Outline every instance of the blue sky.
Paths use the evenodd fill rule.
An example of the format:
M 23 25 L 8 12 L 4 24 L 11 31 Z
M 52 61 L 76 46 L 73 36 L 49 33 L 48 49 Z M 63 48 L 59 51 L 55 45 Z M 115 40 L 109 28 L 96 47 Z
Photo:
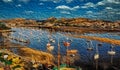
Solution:
M 45 19 L 50 17 L 63 18 L 72 18 L 81 17 L 93 19 L 99 19 L 113 21 L 113 20 L 115 21 L 120 20 L 120 0 L 0 0 L 0 19 L 5 19 L 16 18 L 20 18 L 37 19 Z

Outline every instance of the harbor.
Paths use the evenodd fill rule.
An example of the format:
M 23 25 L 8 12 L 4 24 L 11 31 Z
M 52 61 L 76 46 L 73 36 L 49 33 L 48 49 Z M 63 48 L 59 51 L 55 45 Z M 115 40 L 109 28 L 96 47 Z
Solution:
M 39 63 L 42 64 L 46 64 L 54 66 L 52 68 L 56 67 L 61 68 L 61 64 L 69 64 L 63 66 L 64 68 L 73 66 L 72 67 L 74 68 L 70 70 L 75 70 L 79 69 L 80 70 L 84 70 L 88 68 L 95 69 L 97 70 L 104 69 L 104 64 L 106 64 L 109 69 L 109 66 L 112 66 L 111 69 L 118 68 L 120 67 L 115 65 L 119 64 L 120 53 L 119 40 L 119 36 L 118 36 L 118 40 L 113 40 L 113 37 L 114 35 L 117 36 L 117 35 L 114 34 L 110 34 L 111 35 L 113 35 L 112 38 L 111 40 L 111 36 L 109 38 L 109 34 L 107 36 L 107 34 L 105 35 L 101 33 L 99 34 L 95 37 L 96 34 L 79 34 L 72 35 L 72 33 L 68 32 L 55 32 L 54 30 L 50 31 L 48 29 L 44 30 L 37 28 L 27 28 L 21 27 L 20 28 L 16 28 L 10 29 L 14 31 L 15 32 L 10 32 L 9 35 L 11 37 L 7 37 L 3 34 L 5 37 L 2 38 L 8 39 L 9 42 L 14 43 L 12 46 L 12 44 L 0 46 L 3 47 L 4 50 L 5 48 L 11 51 L 11 52 L 16 54 L 20 56 L 22 58 L 26 58 L 22 60 L 24 60 L 27 59 L 29 63 L 30 62 L 32 61 L 32 63 L 36 62 L 39 67 Z M 44 58 L 42 57 L 45 56 L 47 56 Z M 103 36 L 102 38 L 99 36 Z M 25 42 L 25 40 L 27 41 L 29 42 Z M 93 35 L 94 37 L 90 36 Z M 49 54 L 49 57 L 47 57 L 48 56 Z M 5 43 L 7 43 L 6 41 Z M 115 47 L 112 47 L 113 46 Z
M 0 70 L 120 70 L 120 0 L 0 0 Z

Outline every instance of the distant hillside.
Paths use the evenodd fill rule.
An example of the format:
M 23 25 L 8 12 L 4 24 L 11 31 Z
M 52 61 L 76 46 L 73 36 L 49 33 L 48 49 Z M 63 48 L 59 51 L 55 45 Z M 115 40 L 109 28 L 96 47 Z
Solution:
M 0 20 L 1 23 L 5 23 L 7 25 L 5 26 L 12 27 L 20 26 L 29 25 L 35 25 L 36 23 L 36 21 L 34 20 L 30 20 L 22 18 L 17 18 L 13 19 L 3 20 Z
M 98 29 L 96 28 L 101 29 L 119 29 L 120 27 L 120 21 L 114 22 L 99 20 L 93 20 L 85 18 L 63 18 L 59 19 L 52 17 L 49 18 L 45 20 L 32 20 L 28 19 L 18 18 L 6 20 L 0 20 L 0 22 L 5 23 L 6 23 L 6 25 L 10 27 L 19 26 L 27 26 L 31 25 L 44 26 L 50 26 L 48 27 L 55 26 L 68 26 L 72 27 L 70 26 L 75 27 L 90 28 L 94 28 Z
M 105 28 L 106 30 L 106 28 L 108 29 L 111 28 L 109 29 L 114 28 L 120 28 L 120 22 L 119 21 L 115 22 L 106 21 L 100 20 L 92 20 L 84 18 L 69 18 L 71 19 L 67 18 L 69 19 L 65 18 L 57 19 L 53 17 L 49 18 L 46 20 L 47 21 L 43 23 L 48 23 L 53 25 L 56 26 L 69 26 L 80 27 L 93 28 L 101 28 L 101 29 Z

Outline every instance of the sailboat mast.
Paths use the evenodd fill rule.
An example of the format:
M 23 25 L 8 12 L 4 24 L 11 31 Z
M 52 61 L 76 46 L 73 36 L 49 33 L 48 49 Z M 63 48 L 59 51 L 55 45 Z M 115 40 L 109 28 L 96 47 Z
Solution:
M 96 43 L 96 53 L 99 54 L 98 49 L 98 45 Z
M 67 59 L 69 59 L 68 54 L 67 50 L 68 52 L 68 47 L 65 48 L 67 48 L 66 51 L 66 64 L 69 64 L 69 60 Z
M 95 59 L 96 63 L 96 70 L 98 70 L 98 62 L 99 56 L 98 47 L 96 43 L 96 53 L 98 56 L 96 60 Z
M 58 39 L 58 70 L 60 70 L 60 49 L 59 38 Z

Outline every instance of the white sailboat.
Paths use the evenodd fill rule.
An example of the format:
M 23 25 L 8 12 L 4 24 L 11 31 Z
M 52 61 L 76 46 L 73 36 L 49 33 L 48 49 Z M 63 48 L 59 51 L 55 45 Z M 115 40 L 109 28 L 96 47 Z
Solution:
M 95 68 L 96 66 L 96 70 L 98 70 L 98 59 L 100 58 L 99 53 L 98 46 L 96 44 L 96 52 L 94 56 L 94 59 L 96 64 Z
M 110 54 L 111 58 L 110 61 L 111 59 L 111 64 L 113 64 L 113 56 L 117 53 L 113 50 L 114 46 L 112 44 L 111 47 L 110 51 L 107 52 L 109 56 Z
M 87 41 L 87 46 L 88 44 L 87 50 L 89 51 L 93 51 L 93 48 L 92 41 Z

